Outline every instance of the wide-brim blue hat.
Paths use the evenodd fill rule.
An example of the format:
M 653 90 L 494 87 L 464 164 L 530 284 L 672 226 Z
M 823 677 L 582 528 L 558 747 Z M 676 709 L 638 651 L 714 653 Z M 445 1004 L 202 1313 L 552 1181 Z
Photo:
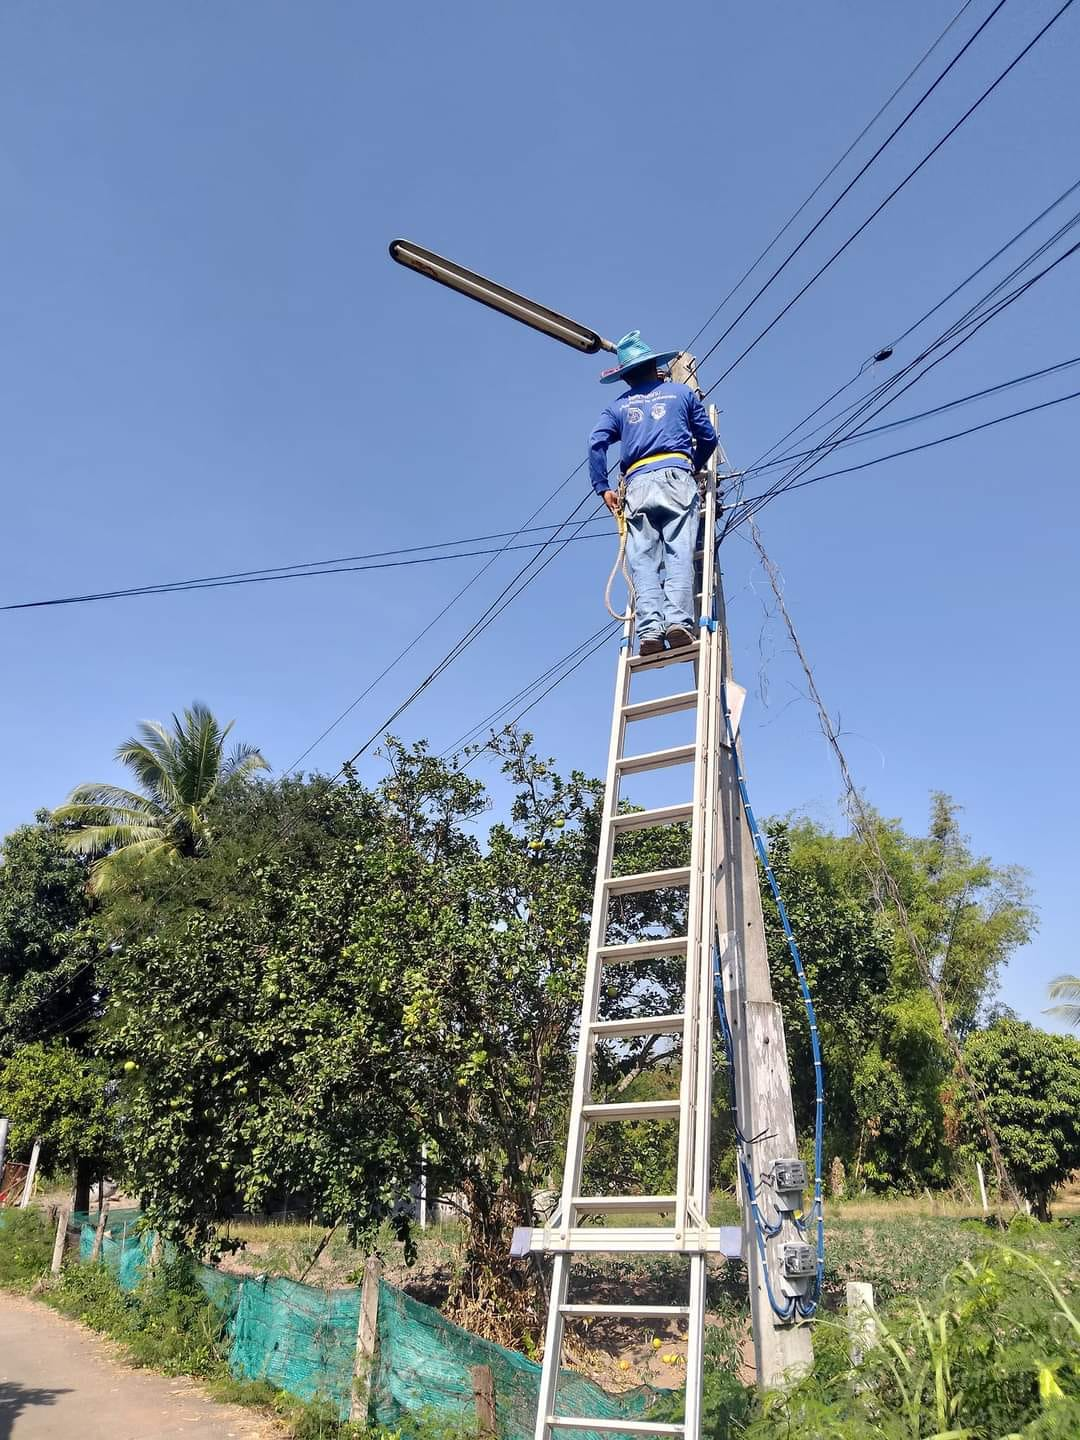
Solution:
M 674 359 L 681 351 L 676 350 L 664 352 L 653 351 L 641 338 L 640 331 L 633 330 L 619 340 L 617 346 L 618 365 L 601 373 L 600 383 L 607 384 L 614 383 L 639 366 L 651 361 L 661 364 L 665 364 Z

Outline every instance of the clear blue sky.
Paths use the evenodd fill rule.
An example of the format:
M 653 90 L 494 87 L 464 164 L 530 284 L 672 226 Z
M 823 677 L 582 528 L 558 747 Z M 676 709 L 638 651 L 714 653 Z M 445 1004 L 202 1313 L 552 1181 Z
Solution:
M 514 528 L 577 462 L 600 404 L 599 365 L 416 278 L 388 261 L 386 242 L 401 234 L 465 261 L 614 335 L 636 326 L 657 346 L 682 345 L 954 13 L 953 3 L 689 4 L 387 6 L 247 0 L 207 7 L 127 0 L 94 6 L 10 0 L 0 21 L 0 454 L 3 466 L 2 601 L 290 562 Z M 1037 1020 L 1051 975 L 1080 968 L 1075 944 L 1077 404 L 785 497 L 761 518 L 828 705 L 840 713 L 857 779 L 877 806 L 917 830 L 938 787 L 960 800 L 975 849 L 1030 868 L 1043 927 L 1006 976 L 1004 999 Z M 203 698 L 279 766 L 287 765 L 419 629 L 424 641 L 308 762 L 331 770 L 377 726 L 521 563 L 507 556 L 445 617 L 470 562 L 0 616 L 5 831 L 87 779 L 119 778 L 110 753 L 135 724 Z M 1080 6 L 1048 37 L 718 392 L 723 438 L 735 464 L 755 457 L 1080 174 Z M 724 556 L 740 674 L 752 691 L 744 730 L 756 807 L 838 823 L 838 782 L 747 545 L 733 539 Z M 442 747 L 601 623 L 607 544 L 573 545 L 397 727 Z M 1057 6 L 1013 1 L 705 371 L 708 381 L 963 110 Z M 1080 259 L 1066 264 L 896 406 L 906 414 L 1074 354 L 1080 301 Z M 614 652 L 593 659 L 531 716 L 540 747 L 566 767 L 603 768 Z M 1076 387 L 1075 372 L 895 436 L 886 450 Z M 560 519 L 578 497 L 579 476 L 543 518 Z M 991 4 L 976 0 L 954 34 L 967 35 Z

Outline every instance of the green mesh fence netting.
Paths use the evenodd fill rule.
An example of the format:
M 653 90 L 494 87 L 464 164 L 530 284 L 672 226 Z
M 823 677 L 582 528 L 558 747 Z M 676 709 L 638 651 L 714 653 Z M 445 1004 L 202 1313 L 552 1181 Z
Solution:
M 116 1276 L 123 1290 L 133 1290 L 139 1282 L 146 1264 L 152 1239 L 148 1232 L 141 1231 L 136 1227 L 141 1213 L 137 1209 L 124 1211 L 108 1211 L 101 1247 L 101 1260 Z M 95 1237 L 97 1221 L 75 1211 L 73 1223 L 81 1223 L 79 1257 L 82 1264 L 89 1261 Z
M 504 1440 L 527 1440 L 534 1432 L 541 1368 L 518 1353 L 479 1338 L 452 1323 L 435 1310 L 383 1282 L 380 1288 L 378 1319 L 378 1350 L 373 1387 L 374 1415 L 379 1422 L 396 1428 L 407 1415 L 427 1412 L 470 1428 L 475 1424 L 471 1367 L 485 1365 L 493 1374 L 499 1435 Z M 557 1396 L 557 1413 L 601 1419 L 631 1419 L 641 1415 L 661 1392 L 643 1386 L 615 1396 L 587 1379 L 565 1370 L 560 1373 Z M 566 1440 L 601 1440 L 597 1432 L 565 1430 Z
M 473 1429 L 475 1417 L 471 1368 L 486 1365 L 493 1375 L 500 1440 L 526 1440 L 533 1434 L 541 1369 L 521 1354 L 483 1340 L 448 1321 L 438 1312 L 382 1281 L 379 1294 L 377 1354 L 371 1388 L 374 1419 L 395 1430 L 411 1417 L 427 1416 L 454 1428 Z M 304 1400 L 320 1399 L 331 1404 L 343 1420 L 348 1417 L 353 1387 L 360 1293 L 356 1288 L 323 1290 L 280 1277 L 238 1276 L 200 1264 L 195 1275 L 208 1297 L 226 1314 L 231 1344 L 228 1367 L 238 1378 L 263 1379 Z M 644 1386 L 614 1396 L 582 1376 L 563 1370 L 558 1387 L 557 1412 L 596 1418 L 629 1420 L 641 1416 L 655 1398 L 667 1393 Z M 100 1257 L 126 1291 L 136 1288 L 145 1270 L 153 1241 L 152 1235 L 118 1212 L 108 1219 Z M 80 1260 L 88 1262 L 96 1226 L 83 1222 L 80 1239 Z M 566 1431 L 566 1440 L 604 1440 L 597 1431 Z
M 350 1405 L 359 1310 L 359 1290 L 351 1289 L 324 1291 L 282 1278 L 253 1277 L 244 1279 L 232 1331 L 233 1341 L 229 1362 L 233 1373 L 252 1379 L 266 1379 L 304 1400 L 323 1399 L 334 1405 L 345 1419 Z

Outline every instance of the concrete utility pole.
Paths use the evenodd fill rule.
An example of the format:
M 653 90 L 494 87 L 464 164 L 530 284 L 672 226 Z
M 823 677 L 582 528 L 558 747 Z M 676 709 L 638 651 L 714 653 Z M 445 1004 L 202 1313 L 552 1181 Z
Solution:
M 774 1161 L 798 1156 L 782 1010 L 773 1000 L 756 857 L 737 782 L 735 756 L 727 743 L 719 746 L 718 791 L 713 801 L 716 827 L 715 912 L 726 1006 L 733 1041 L 738 1127 L 745 1140 L 751 1172 L 756 1182 L 771 1170 Z M 779 1319 L 771 1306 L 753 1218 L 741 1177 L 736 1175 L 741 1211 L 743 1257 L 747 1265 L 756 1372 L 759 1385 L 772 1388 L 811 1368 L 814 1359 L 809 1326 Z M 721 569 L 715 579 L 724 678 L 740 764 L 742 753 L 739 725 L 745 691 L 734 683 Z M 780 1248 L 786 1236 L 782 1233 L 765 1241 L 773 1294 L 782 1301 Z M 682 355 L 672 364 L 672 378 L 699 390 L 693 357 Z M 720 445 L 717 460 L 727 469 L 728 461 Z M 715 717 L 723 735 L 723 716 Z

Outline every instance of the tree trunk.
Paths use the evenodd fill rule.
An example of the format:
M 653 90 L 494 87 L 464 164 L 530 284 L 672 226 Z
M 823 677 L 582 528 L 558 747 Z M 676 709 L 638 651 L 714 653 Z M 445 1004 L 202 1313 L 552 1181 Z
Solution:
M 89 1212 L 90 1191 L 93 1180 L 94 1161 L 80 1158 L 76 1164 L 74 1176 L 74 1186 L 72 1207 L 74 1211 L 83 1212 Z

